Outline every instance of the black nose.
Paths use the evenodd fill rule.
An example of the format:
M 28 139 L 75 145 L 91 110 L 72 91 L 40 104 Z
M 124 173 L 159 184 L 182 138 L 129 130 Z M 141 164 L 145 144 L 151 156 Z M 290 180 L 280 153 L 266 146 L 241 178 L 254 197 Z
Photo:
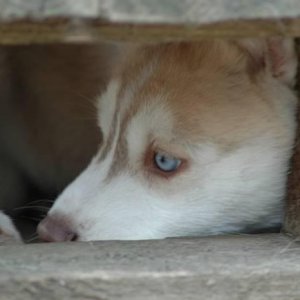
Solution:
M 40 222 L 38 226 L 37 231 L 39 237 L 42 241 L 51 242 L 57 242 L 76 241 L 78 238 L 78 234 L 73 230 L 69 224 L 70 222 L 67 221 L 66 218 L 52 216 L 48 216 Z

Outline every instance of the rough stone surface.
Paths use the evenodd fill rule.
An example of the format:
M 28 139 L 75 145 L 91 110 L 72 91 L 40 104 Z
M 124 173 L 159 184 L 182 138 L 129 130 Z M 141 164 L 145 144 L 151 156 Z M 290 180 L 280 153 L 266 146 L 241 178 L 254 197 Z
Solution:
M 274 300 L 278 299 L 300 300 L 299 278 L 300 274 L 300 245 L 297 241 L 280 234 L 251 235 L 162 240 L 152 241 L 109 241 L 88 243 L 34 244 L 22 246 L 0 246 L 0 300 L 59 299 L 104 299 L 108 300 L 119 299 L 141 299 L 145 300 L 164 299 L 180 300 L 185 299 L 240 300 L 262 300 L 267 299 Z

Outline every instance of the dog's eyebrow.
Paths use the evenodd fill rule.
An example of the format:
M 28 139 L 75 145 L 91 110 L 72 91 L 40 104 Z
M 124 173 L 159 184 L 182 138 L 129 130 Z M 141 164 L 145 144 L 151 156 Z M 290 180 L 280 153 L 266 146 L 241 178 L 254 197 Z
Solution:
M 122 136 L 117 143 L 116 149 L 114 154 L 113 161 L 111 165 L 107 175 L 104 182 L 108 182 L 127 166 L 128 162 L 128 146 L 126 138 Z
M 116 134 L 117 130 L 117 126 L 118 116 L 120 109 L 120 101 L 118 101 L 116 107 L 112 120 L 111 127 L 108 135 L 106 140 L 103 141 L 104 143 L 103 147 L 101 151 L 101 154 L 97 160 L 97 163 L 99 163 L 103 161 L 107 156 L 111 148 L 112 148 L 114 137 Z
M 115 126 L 120 126 L 119 135 L 117 138 L 118 139 L 116 145 L 115 151 L 111 165 L 105 180 L 107 182 L 109 181 L 128 165 L 128 145 L 126 137 L 126 131 L 130 122 L 136 114 L 137 114 L 142 103 L 137 95 L 138 91 L 137 90 L 134 97 L 133 95 L 132 101 L 126 111 L 125 111 L 123 119 L 120 122 L 120 124 L 116 124 L 119 122 L 116 122 Z M 111 139 L 113 142 L 113 135 Z M 119 117 L 121 117 L 120 115 L 119 113 Z M 116 130 L 115 133 L 116 135 Z
M 112 163 L 107 176 L 105 180 L 108 181 L 123 169 L 126 167 L 128 160 L 128 147 L 125 133 L 130 121 L 138 111 L 142 103 L 140 95 L 140 91 L 151 78 L 157 66 L 157 58 L 141 68 L 138 68 L 138 72 L 134 72 L 133 76 L 128 76 L 126 71 L 121 75 L 122 83 L 119 91 L 117 95 L 117 101 L 112 121 L 110 130 L 100 155 L 97 161 L 99 163 L 103 161 L 107 157 L 113 146 L 115 138 L 118 138 Z M 118 137 L 116 137 L 118 125 L 120 130 L 119 129 Z

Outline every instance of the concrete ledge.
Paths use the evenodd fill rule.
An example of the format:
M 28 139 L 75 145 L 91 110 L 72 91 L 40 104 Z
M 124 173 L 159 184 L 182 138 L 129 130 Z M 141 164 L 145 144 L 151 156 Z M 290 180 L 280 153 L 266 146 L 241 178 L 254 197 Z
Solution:
M 246 300 L 279 299 L 300 300 L 300 244 L 283 235 L 277 234 L 264 235 L 232 236 L 199 238 L 191 239 L 173 239 L 153 241 L 120 242 L 114 241 L 88 243 L 36 244 L 21 246 L 0 246 L 0 299 L 6 300 L 15 299 L 25 300 L 30 299 L 65 299 L 131 299 L 179 299 Z

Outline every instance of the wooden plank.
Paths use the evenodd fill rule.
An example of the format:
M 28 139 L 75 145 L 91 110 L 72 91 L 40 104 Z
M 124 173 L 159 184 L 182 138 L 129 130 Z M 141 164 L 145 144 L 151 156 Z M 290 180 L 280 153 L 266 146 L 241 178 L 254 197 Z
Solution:
M 291 170 L 289 176 L 287 191 L 288 191 L 286 201 L 286 212 L 284 226 L 284 231 L 289 233 L 295 236 L 300 236 L 300 129 L 298 129 L 296 144 L 293 158 L 291 162 Z M 298 117 L 298 128 L 300 123 L 300 117 Z
M 283 230 L 294 236 L 300 236 L 300 111 L 298 106 L 297 119 L 297 124 L 298 124 L 296 136 L 294 149 L 294 153 L 290 163 L 290 170 L 289 172 L 287 190 L 286 205 L 285 207 L 286 211 Z M 297 47 L 297 52 L 300 59 L 300 43 L 298 40 Z M 299 92 L 300 86 L 300 78 L 298 74 L 298 81 L 296 88 Z M 298 68 L 298 73 L 300 69 L 300 64 Z
M 29 300 L 36 299 L 50 300 L 86 299 L 127 300 L 141 299 L 145 300 L 164 299 L 180 300 L 184 299 L 241 300 L 280 300 L 285 299 L 300 300 L 300 243 L 283 235 L 265 235 L 233 236 L 145 241 L 108 241 L 88 243 L 62 243 L 4 246 L 0 247 L 0 300 Z
M 156 41 L 180 39 L 197 39 L 205 37 L 228 37 L 281 35 L 300 36 L 300 1 L 296 0 L 179 0 L 66 0 L 1 0 L 0 5 L 0 42 L 5 44 L 59 42 L 67 42 L 90 41 L 97 39 L 148 41 Z

